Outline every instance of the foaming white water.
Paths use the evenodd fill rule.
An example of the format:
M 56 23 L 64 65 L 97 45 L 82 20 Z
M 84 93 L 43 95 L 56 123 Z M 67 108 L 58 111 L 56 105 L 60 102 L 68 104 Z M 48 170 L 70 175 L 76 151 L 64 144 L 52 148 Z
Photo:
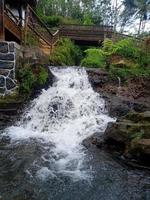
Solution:
M 50 71 L 55 75 L 57 80 L 48 90 L 44 90 L 40 96 L 34 100 L 30 109 L 25 115 L 21 121 L 15 126 L 10 127 L 5 134 L 9 135 L 13 141 L 19 141 L 32 138 L 40 139 L 45 144 L 53 144 L 50 151 L 53 155 L 53 164 L 56 166 L 51 169 L 51 173 L 61 173 L 73 176 L 73 175 L 78 176 L 81 178 L 85 177 L 85 172 L 83 172 L 83 165 L 86 153 L 84 148 L 81 143 L 84 139 L 97 132 L 103 132 L 109 122 L 114 120 L 108 116 L 105 107 L 105 103 L 103 99 L 98 94 L 94 92 L 88 80 L 88 77 L 85 69 L 69 67 L 70 68 L 54 68 Z M 46 175 L 49 174 L 50 165 L 48 170 L 44 165 L 43 168 L 38 171 L 38 177 L 43 171 Z M 45 178 L 45 175 L 40 176 Z

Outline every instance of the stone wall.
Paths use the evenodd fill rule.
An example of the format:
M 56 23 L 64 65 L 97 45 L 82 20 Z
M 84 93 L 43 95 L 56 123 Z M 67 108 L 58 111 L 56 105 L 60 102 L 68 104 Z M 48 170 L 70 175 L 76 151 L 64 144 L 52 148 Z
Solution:
M 14 42 L 0 42 L 0 95 L 4 95 L 2 96 L 9 94 L 15 90 L 17 85 L 16 84 L 15 76 L 16 58 L 16 43 Z

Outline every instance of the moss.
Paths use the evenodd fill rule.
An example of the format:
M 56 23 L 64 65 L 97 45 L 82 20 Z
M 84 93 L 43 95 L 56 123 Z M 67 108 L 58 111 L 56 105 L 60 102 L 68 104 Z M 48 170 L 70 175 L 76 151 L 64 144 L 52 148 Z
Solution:
M 23 101 L 24 103 L 24 99 L 21 95 L 20 97 L 18 91 L 15 92 L 9 95 L 2 97 L 1 95 L 0 100 L 0 109 L 7 109 L 12 108 L 15 106 L 13 105 L 18 105 L 22 103 Z

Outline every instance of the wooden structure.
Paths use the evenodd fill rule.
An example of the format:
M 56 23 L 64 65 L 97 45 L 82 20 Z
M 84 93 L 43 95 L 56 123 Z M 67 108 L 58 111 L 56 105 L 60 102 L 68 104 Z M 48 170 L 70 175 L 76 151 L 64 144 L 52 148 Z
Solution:
M 14 41 L 18 43 L 19 44 L 26 44 L 26 40 L 28 33 L 29 30 L 33 32 L 36 36 L 38 39 L 40 45 L 39 46 L 44 49 L 49 49 L 48 51 L 52 49 L 59 39 L 60 35 L 62 37 L 67 37 L 76 42 L 77 44 L 84 45 L 84 44 L 89 46 L 92 45 L 96 46 L 101 45 L 105 38 L 112 38 L 113 34 L 113 27 L 111 26 L 96 26 L 74 25 L 64 25 L 60 27 L 58 31 L 57 31 L 53 34 L 50 30 L 41 20 L 37 15 L 34 10 L 33 8 L 36 4 L 36 0 L 30 1 L 32 0 L 15 0 L 15 4 L 12 0 L 5 0 L 5 1 L 10 4 L 10 7 L 7 7 L 7 5 L 4 5 L 4 0 L 1 0 L 0 1 L 0 40 L 3 41 Z M 11 6 L 15 6 L 16 4 L 16 8 L 17 9 L 19 14 L 20 7 L 17 7 L 17 2 L 22 2 L 23 6 L 22 11 L 24 10 L 24 14 L 17 16 L 14 13 L 11 9 Z M 21 19 L 21 24 L 20 22 Z
M 8 5 L 4 5 L 4 0 L 0 0 L 0 41 L 14 41 L 18 43 L 19 44 L 25 44 L 26 42 L 26 37 L 28 33 L 29 30 L 33 32 L 37 37 L 39 41 L 39 44 L 41 41 L 42 45 L 50 49 L 55 45 L 59 38 L 59 31 L 55 31 L 57 32 L 53 34 L 48 28 L 40 19 L 36 14 L 33 9 L 28 3 L 26 7 L 25 8 L 25 17 L 23 23 L 20 23 L 20 19 L 16 16 L 14 14 L 11 9 L 6 6 Z
M 111 26 L 98 26 L 92 25 L 94 26 L 76 25 L 64 25 L 60 27 L 60 36 L 64 37 L 68 37 L 72 40 L 73 40 L 78 44 L 84 44 L 89 46 L 92 45 L 96 46 L 101 44 L 107 36 L 107 38 L 112 38 L 113 36 L 113 27 Z

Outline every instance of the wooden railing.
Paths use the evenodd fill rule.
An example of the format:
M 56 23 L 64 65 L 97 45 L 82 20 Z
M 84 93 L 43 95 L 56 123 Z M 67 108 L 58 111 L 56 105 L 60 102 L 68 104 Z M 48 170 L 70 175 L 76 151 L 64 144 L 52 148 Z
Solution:
M 5 10 L 4 11 L 5 15 L 6 15 L 10 18 L 12 19 L 10 20 L 13 20 L 15 24 L 19 26 L 20 25 L 20 21 L 19 18 L 16 17 L 7 6 L 5 6 Z
M 55 31 L 57 32 L 53 34 L 37 15 L 33 9 L 28 5 L 26 13 L 25 28 L 25 33 L 26 35 L 29 27 L 36 35 L 50 46 L 54 45 L 59 39 L 59 31 Z

